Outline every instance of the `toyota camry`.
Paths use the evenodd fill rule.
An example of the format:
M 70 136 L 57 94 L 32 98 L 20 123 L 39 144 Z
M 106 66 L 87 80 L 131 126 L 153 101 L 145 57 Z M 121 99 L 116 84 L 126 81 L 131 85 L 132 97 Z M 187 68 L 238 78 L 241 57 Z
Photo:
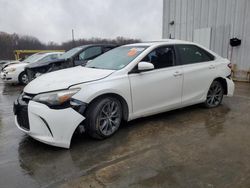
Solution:
M 88 63 L 85 67 L 79 66 L 46 74 L 39 77 L 28 84 L 15 102 L 14 109 L 16 124 L 18 128 L 32 137 L 42 142 L 59 147 L 69 148 L 72 136 L 78 127 L 82 127 L 92 138 L 103 139 L 109 137 L 119 130 L 120 125 L 123 120 L 127 121 L 195 104 L 201 103 L 208 108 L 213 108 L 220 105 L 224 95 L 232 96 L 234 91 L 234 84 L 231 78 L 231 64 L 228 60 L 197 44 L 185 41 L 171 40 L 160 41 L 125 45 L 111 50 Z

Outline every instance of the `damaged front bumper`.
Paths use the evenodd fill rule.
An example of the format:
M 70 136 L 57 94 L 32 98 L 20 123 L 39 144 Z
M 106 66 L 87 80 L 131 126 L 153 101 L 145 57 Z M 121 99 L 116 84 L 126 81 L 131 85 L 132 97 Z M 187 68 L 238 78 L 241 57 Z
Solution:
M 23 97 L 19 97 L 14 104 L 15 122 L 18 128 L 35 139 L 44 143 L 55 146 L 66 148 L 70 148 L 71 139 L 76 129 L 81 123 L 85 118 L 81 113 L 76 110 L 81 110 L 86 107 L 81 106 L 76 109 L 69 107 L 62 109 L 52 109 L 46 105 L 41 103 L 37 102 L 31 100 L 27 102 L 26 100 L 19 99 Z

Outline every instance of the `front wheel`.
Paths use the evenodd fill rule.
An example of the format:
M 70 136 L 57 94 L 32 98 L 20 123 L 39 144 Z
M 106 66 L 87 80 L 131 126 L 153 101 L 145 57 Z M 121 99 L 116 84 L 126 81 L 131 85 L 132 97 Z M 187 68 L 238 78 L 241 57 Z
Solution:
M 95 101 L 91 104 L 87 110 L 86 115 L 86 130 L 87 132 L 91 137 L 99 139 L 103 139 L 109 137 L 115 133 L 118 129 L 121 123 L 122 117 L 122 107 L 120 101 L 115 98 L 111 97 L 106 97 L 108 98 L 102 98 Z
M 29 84 L 28 83 L 28 74 L 27 76 L 26 72 L 22 72 L 21 74 L 20 72 L 19 79 L 19 83 L 23 85 Z
M 206 97 L 205 105 L 207 108 L 211 108 L 216 107 L 220 105 L 222 101 L 224 93 L 224 90 L 222 84 L 218 81 L 213 81 L 213 83 L 211 85 L 207 94 L 207 99 Z

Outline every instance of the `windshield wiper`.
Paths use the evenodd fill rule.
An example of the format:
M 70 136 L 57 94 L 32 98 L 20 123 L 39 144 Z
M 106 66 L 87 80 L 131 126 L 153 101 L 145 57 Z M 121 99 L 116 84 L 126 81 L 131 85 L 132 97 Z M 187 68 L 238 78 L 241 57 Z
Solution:
M 91 66 L 92 67 L 87 67 L 89 68 L 100 69 L 99 67 Z

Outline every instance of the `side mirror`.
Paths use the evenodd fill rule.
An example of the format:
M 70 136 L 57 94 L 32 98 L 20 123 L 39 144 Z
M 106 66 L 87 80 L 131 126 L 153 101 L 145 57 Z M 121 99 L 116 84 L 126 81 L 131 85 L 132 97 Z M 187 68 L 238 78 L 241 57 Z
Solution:
M 152 63 L 146 62 L 139 62 L 138 65 L 138 71 L 146 71 L 153 70 L 154 69 L 154 65 Z

